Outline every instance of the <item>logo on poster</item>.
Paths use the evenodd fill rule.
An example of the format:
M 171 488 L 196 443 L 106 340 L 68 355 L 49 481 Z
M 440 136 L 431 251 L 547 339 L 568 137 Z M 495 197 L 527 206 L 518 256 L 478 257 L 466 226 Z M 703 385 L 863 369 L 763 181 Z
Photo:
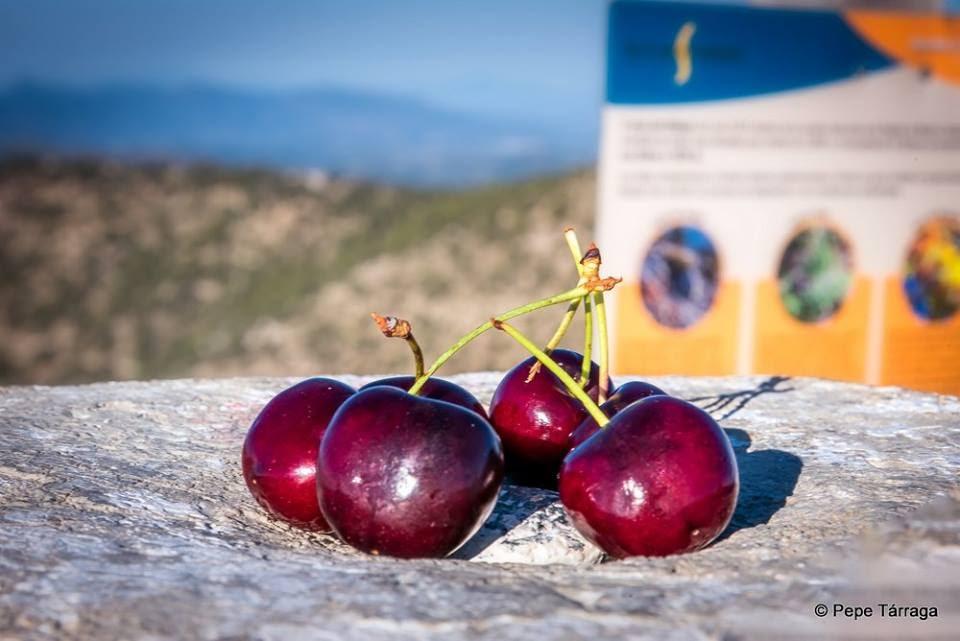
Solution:
M 673 51 L 676 64 L 676 71 L 674 77 L 675 84 L 679 86 L 685 85 L 689 80 L 692 73 L 692 60 L 690 52 L 690 43 L 696 30 L 696 23 L 689 21 L 682 25 L 677 34 L 674 41 Z

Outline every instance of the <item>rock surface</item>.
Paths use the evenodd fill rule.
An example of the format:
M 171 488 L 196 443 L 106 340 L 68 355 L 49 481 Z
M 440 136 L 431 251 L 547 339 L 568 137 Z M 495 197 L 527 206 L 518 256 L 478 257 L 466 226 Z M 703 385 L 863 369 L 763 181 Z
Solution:
M 741 472 L 741 499 L 730 529 L 708 550 L 681 557 L 606 562 L 568 526 L 553 493 L 507 486 L 489 525 L 450 560 L 400 561 L 356 555 L 330 537 L 293 530 L 264 516 L 245 489 L 238 462 L 244 432 L 261 406 L 292 379 L 191 380 L 49 388 L 0 388 L 0 639 L 378 639 L 687 639 L 954 638 L 960 622 L 960 398 L 813 380 L 730 378 L 655 378 L 658 385 L 711 411 L 732 438 Z M 833 617 L 833 604 L 872 605 L 888 602 L 937 608 L 937 617 Z M 453 377 L 487 402 L 499 378 L 495 373 Z M 821 619 L 813 614 L 816 603 L 828 604 L 832 613 Z M 368 379 L 344 377 L 351 385 Z

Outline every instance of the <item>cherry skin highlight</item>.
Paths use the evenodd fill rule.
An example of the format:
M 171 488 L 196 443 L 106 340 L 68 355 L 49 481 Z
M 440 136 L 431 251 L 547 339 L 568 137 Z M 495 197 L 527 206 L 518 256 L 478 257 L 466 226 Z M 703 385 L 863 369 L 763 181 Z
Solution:
M 317 467 L 317 489 L 322 513 L 337 534 L 350 545 L 364 552 L 404 558 L 445 557 L 466 542 L 480 527 L 494 507 L 503 478 L 503 453 L 500 440 L 488 422 L 475 412 L 447 402 L 412 395 L 391 386 L 377 386 L 358 393 L 343 405 L 331 422 L 320 445 Z
M 260 505 L 276 517 L 303 528 L 329 532 L 329 527 L 321 514 L 316 495 L 316 459 L 320 441 L 333 415 L 346 400 L 357 393 L 354 389 L 335 380 L 324 378 L 310 378 L 279 393 L 263 408 L 249 429 L 242 449 L 242 466 L 247 486 Z
M 641 381 L 630 381 L 620 385 L 615 392 L 600 408 L 607 417 L 612 417 L 634 402 L 651 396 L 668 395 L 663 390 L 649 383 Z M 600 430 L 596 421 L 589 415 L 574 431 L 570 437 L 570 446 L 571 450 Z
M 506 374 L 497 387 L 490 405 L 491 422 L 503 441 L 508 473 L 518 483 L 548 488 L 556 488 L 556 476 L 561 462 L 569 450 L 570 433 L 588 417 L 588 412 L 555 375 L 543 367 L 530 382 L 526 381 L 531 367 L 538 361 L 532 356 L 517 365 Z M 579 377 L 583 357 L 579 353 L 564 349 L 556 349 L 549 355 L 575 380 Z M 599 366 L 592 362 L 589 383 L 585 390 L 592 399 L 598 399 Z
M 481 402 L 472 394 L 462 387 L 447 380 L 434 377 L 430 377 L 417 394 L 425 398 L 449 402 L 476 412 L 487 420 L 487 413 Z M 390 386 L 407 391 L 411 388 L 417 378 L 413 376 L 395 376 L 374 381 L 359 388 L 360 391 L 379 386 Z
M 634 556 L 663 556 L 694 551 L 705 547 L 721 533 L 730 521 L 736 506 L 739 482 L 736 458 L 726 435 L 707 413 L 685 401 L 667 396 L 653 396 L 632 404 L 614 416 L 605 428 L 572 451 L 561 467 L 559 482 L 560 497 L 566 513 L 580 533 L 610 555 L 619 558 Z

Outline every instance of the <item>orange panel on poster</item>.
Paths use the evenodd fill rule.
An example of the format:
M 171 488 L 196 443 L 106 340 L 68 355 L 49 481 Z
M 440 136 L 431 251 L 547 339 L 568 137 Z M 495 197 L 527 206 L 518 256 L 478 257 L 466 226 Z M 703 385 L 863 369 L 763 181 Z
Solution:
M 930 321 L 922 319 L 914 313 L 904 292 L 900 277 L 888 277 L 885 282 L 885 319 L 882 344 L 881 383 L 951 394 L 960 395 L 960 312 L 942 321 Z
M 868 11 L 850 11 L 845 14 L 847 22 L 867 41 L 881 51 L 902 63 L 923 69 L 948 82 L 960 85 L 960 55 L 956 44 L 960 36 L 960 21 L 946 14 L 928 15 L 894 12 Z
M 815 376 L 843 380 L 862 381 L 865 376 L 870 289 L 869 279 L 856 276 L 841 307 L 832 317 L 817 323 L 806 323 L 798 320 L 789 313 L 781 300 L 778 283 L 772 279 L 761 282 L 757 287 L 756 316 L 753 367 L 759 373 L 799 376 Z
M 622 284 L 619 289 L 617 306 L 616 370 L 622 374 L 653 375 L 681 373 L 691 375 L 723 375 L 735 373 L 738 316 L 740 304 L 740 283 L 725 282 L 719 285 L 712 308 L 697 323 L 685 329 L 676 329 L 662 326 L 652 317 L 641 300 L 639 284 Z

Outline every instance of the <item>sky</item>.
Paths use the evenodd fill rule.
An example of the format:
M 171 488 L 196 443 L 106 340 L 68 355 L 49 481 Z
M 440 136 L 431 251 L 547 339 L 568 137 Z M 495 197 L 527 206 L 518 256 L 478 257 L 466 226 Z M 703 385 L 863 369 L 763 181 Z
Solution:
M 430 104 L 463 112 L 568 127 L 597 119 L 603 93 L 604 0 L 0 0 L 0 88 L 21 80 L 84 86 L 124 83 L 155 85 L 213 84 L 264 90 L 325 86 L 352 88 L 419 99 Z M 960 10 L 960 0 L 942 0 L 944 5 Z M 913 5 L 935 0 L 902 0 Z
M 414 97 L 436 105 L 479 114 L 527 117 L 536 114 L 548 121 L 579 117 L 598 108 L 602 97 L 605 0 L 487 0 L 480 2 L 438 0 L 63 0 L 0 0 L 0 87 L 22 80 L 85 86 L 124 83 L 157 85 L 218 84 L 260 89 L 336 86 Z

